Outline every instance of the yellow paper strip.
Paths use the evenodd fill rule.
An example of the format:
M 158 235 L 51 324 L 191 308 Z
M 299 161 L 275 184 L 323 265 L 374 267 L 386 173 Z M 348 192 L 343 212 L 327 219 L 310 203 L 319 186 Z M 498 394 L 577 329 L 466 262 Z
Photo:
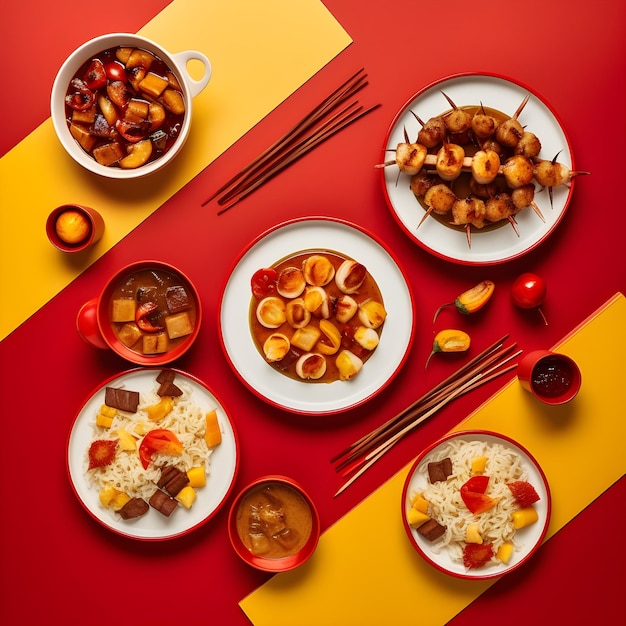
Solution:
M 5 294 L 11 294 L 11 306 L 0 307 L 0 341 L 67 285 L 86 268 L 119 241 L 351 43 L 351 39 L 319 0 L 239 0 L 175 0 L 141 30 L 140 34 L 158 42 L 172 54 L 191 49 L 204 52 L 212 63 L 213 74 L 208 87 L 194 99 L 192 131 L 183 151 L 163 173 L 137 181 L 104 180 L 82 169 L 66 155 L 55 135 L 51 121 L 47 120 L 0 160 L 0 205 L 2 209 L 2 226 L 0 230 L 0 284 Z M 47 214 L 55 207 L 66 203 L 78 203 L 93 207 L 103 215 L 106 225 L 104 236 L 94 248 L 86 253 L 69 257 L 52 247 L 44 233 Z
M 403 528 L 400 505 L 402 489 L 410 468 L 410 464 L 325 532 L 313 557 L 297 570 L 277 575 L 239 603 L 255 626 L 316 626 L 323 623 L 353 626 L 368 624 L 409 624 L 415 622 L 418 606 L 421 623 L 445 625 L 495 581 L 470 581 L 456 579 L 440 572 L 425 562 L 411 546 Z M 552 493 L 552 514 L 547 539 L 553 535 L 603 492 L 623 476 L 626 468 L 626 420 L 622 419 L 625 400 L 623 356 L 617 351 L 605 351 L 603 339 L 620 331 L 626 318 L 626 297 L 617 295 L 556 347 L 561 352 L 570 355 L 581 367 L 583 386 L 578 396 L 566 406 L 550 407 L 540 404 L 514 379 L 453 430 L 484 429 L 506 434 L 526 447 L 537 460 L 545 472 Z

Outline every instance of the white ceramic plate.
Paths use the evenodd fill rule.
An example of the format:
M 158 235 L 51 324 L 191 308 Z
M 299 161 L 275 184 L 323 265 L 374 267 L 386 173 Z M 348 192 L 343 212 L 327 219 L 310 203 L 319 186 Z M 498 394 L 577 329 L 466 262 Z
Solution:
M 519 237 L 509 224 L 484 232 L 472 228 L 471 250 L 468 245 L 465 232 L 450 228 L 433 218 L 428 218 L 417 228 L 425 212 L 409 188 L 409 176 L 402 173 L 398 179 L 398 170 L 395 165 L 381 168 L 383 191 L 392 214 L 403 230 L 413 241 L 432 254 L 452 262 L 469 265 L 487 265 L 505 262 L 521 256 L 541 244 L 554 230 L 563 217 L 571 198 L 573 187 L 562 186 L 553 189 L 553 204 L 551 208 L 548 191 L 536 189 L 535 200 L 545 219 L 545 224 L 530 207 L 517 214 Z M 411 141 L 415 141 L 421 126 L 412 113 L 425 121 L 450 109 L 450 105 L 441 93 L 443 90 L 458 106 L 477 105 L 481 104 L 511 116 L 530 92 L 531 97 L 519 117 L 520 123 L 539 138 L 542 144 L 540 158 L 551 160 L 558 154 L 558 161 L 573 170 L 573 157 L 567 136 L 549 105 L 530 89 L 505 78 L 488 75 L 468 74 L 444 79 L 425 88 L 412 97 L 396 116 L 385 139 L 381 162 L 391 159 L 397 144 L 405 141 L 404 134 L 405 128 Z
M 449 434 L 425 450 L 418 456 L 410 470 L 402 492 L 401 506 L 403 523 L 410 541 L 424 559 L 438 569 L 459 578 L 470 579 L 486 579 L 501 576 L 517 568 L 527 561 L 541 545 L 547 531 L 551 512 L 551 499 L 549 487 L 543 471 L 531 454 L 519 444 L 506 436 L 487 431 L 464 431 Z M 468 569 L 461 563 L 455 562 L 451 557 L 449 551 L 444 548 L 438 551 L 432 548 L 436 545 L 427 540 L 408 524 L 407 515 L 412 495 L 424 489 L 427 485 L 428 476 L 417 471 L 425 464 L 435 459 L 441 448 L 453 439 L 470 442 L 474 441 L 485 442 L 489 444 L 499 443 L 517 453 L 522 460 L 522 464 L 528 475 L 527 480 L 532 484 L 540 498 L 533 506 L 538 514 L 537 522 L 516 531 L 515 540 L 521 550 L 515 550 L 508 564 L 488 564 L 480 568 Z
M 251 391 L 271 404 L 301 414 L 330 414 L 358 406 L 382 390 L 395 376 L 406 359 L 414 334 L 414 303 L 406 277 L 388 249 L 379 241 L 353 224 L 325 217 L 316 217 L 279 224 L 253 241 L 237 261 L 224 289 L 218 318 L 223 349 L 234 371 Z M 388 316 L 382 332 L 380 344 L 356 377 L 350 381 L 338 381 L 331 383 L 309 383 L 290 379 L 267 364 L 256 348 L 249 329 L 249 313 L 251 297 L 250 279 L 256 270 L 273 264 L 292 253 L 310 249 L 331 250 L 352 258 L 365 265 L 380 288 Z
M 81 504 L 94 519 L 108 529 L 120 535 L 139 540 L 165 540 L 184 535 L 205 523 L 219 510 L 232 490 L 239 464 L 238 442 L 233 424 L 225 409 L 208 387 L 188 374 L 175 370 L 177 381 L 183 379 L 191 388 L 193 401 L 205 411 L 215 408 L 222 433 L 222 443 L 213 449 L 208 469 L 206 486 L 198 489 L 197 499 L 189 510 L 179 505 L 169 518 L 151 508 L 145 515 L 137 519 L 125 521 L 101 505 L 98 498 L 98 490 L 88 482 L 85 473 L 87 465 L 86 454 L 93 437 L 93 426 L 99 407 L 104 404 L 105 386 L 123 386 L 127 389 L 145 393 L 153 389 L 160 369 L 142 369 L 129 371 L 105 381 L 82 406 L 75 420 L 69 436 L 67 452 L 67 467 L 72 487 Z

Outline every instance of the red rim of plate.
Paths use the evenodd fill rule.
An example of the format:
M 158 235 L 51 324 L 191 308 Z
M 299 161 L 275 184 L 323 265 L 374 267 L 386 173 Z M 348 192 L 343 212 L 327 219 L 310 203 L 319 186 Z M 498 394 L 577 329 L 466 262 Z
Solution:
M 450 80 L 475 77 L 479 78 L 486 77 L 506 81 L 531 93 L 549 110 L 556 120 L 565 138 L 570 155 L 571 163 L 571 170 L 575 171 L 574 156 L 569 137 L 557 113 L 547 100 L 536 91 L 524 83 L 513 79 L 503 74 L 484 72 L 460 72 L 438 79 L 425 86 L 412 95 L 397 112 L 387 129 L 381 151 L 380 163 L 386 160 L 390 137 L 399 119 L 414 101 L 426 92 L 439 85 Z M 438 258 L 457 264 L 471 266 L 487 266 L 505 263 L 521 257 L 535 249 L 545 241 L 555 230 L 563 218 L 570 204 L 575 184 L 575 178 L 570 182 L 568 195 L 560 215 L 554 224 L 535 242 L 523 251 L 513 255 L 490 261 L 477 261 L 458 259 L 449 256 L 428 246 L 418 238 L 406 226 L 397 214 L 389 197 L 386 184 L 384 168 L 380 168 L 379 175 L 385 201 L 395 221 L 409 238 L 427 252 Z
M 378 237 L 363 227 L 349 221 L 339 218 L 321 215 L 315 215 L 283 221 L 269 228 L 249 243 L 236 258 L 230 269 L 227 273 L 220 292 L 217 318 L 219 339 L 222 350 L 232 370 L 245 387 L 256 396 L 272 406 L 295 414 L 306 415 L 331 415 L 341 413 L 363 405 L 383 391 L 395 378 L 408 358 L 414 340 L 416 324 L 415 300 L 412 287 L 406 272 L 397 257 L 387 245 Z M 382 248 L 392 259 L 401 273 L 408 290 L 412 307 L 412 319 L 410 335 L 404 354 L 391 376 L 371 394 L 348 406 L 343 406 L 336 409 L 320 411 L 309 411 L 302 409 L 287 407 L 259 392 L 237 369 L 230 356 L 224 340 L 221 316 L 226 289 L 231 276 L 239 263 L 250 250 L 267 236 L 276 231 L 294 224 L 303 223 L 309 221 L 323 221 L 337 223 L 355 230 L 367 236 Z
M 411 544 L 424 560 L 440 571 L 454 577 L 469 580 L 482 580 L 498 578 L 517 569 L 527 562 L 541 546 L 547 532 L 551 515 L 551 495 L 547 479 L 540 465 L 531 453 L 523 446 L 508 436 L 491 431 L 477 430 L 458 431 L 450 433 L 433 443 L 420 453 L 411 466 L 403 487 L 401 501 L 401 512 L 404 528 Z M 480 574 L 478 570 L 473 570 L 477 573 L 469 574 L 449 570 L 435 560 L 421 548 L 415 539 L 412 528 L 407 521 L 406 508 L 409 486 L 414 474 L 426 456 L 439 446 L 452 439 L 472 438 L 476 436 L 485 436 L 498 439 L 520 450 L 531 462 L 540 476 L 546 493 L 546 513 L 541 532 L 535 543 L 521 559 L 513 564 L 488 574 Z
M 220 399 L 210 387 L 196 377 L 179 369 L 168 367 L 158 367 L 154 368 L 135 368 L 109 377 L 91 391 L 81 404 L 76 414 L 69 430 L 66 442 L 66 471 L 72 490 L 78 501 L 91 518 L 101 526 L 121 537 L 144 542 L 156 542 L 170 540 L 185 536 L 209 522 L 223 507 L 232 493 L 234 488 L 239 469 L 240 459 L 240 449 L 237 431 L 230 414 Z M 105 522 L 96 515 L 82 498 L 72 478 L 70 463 L 70 446 L 73 433 L 77 421 L 86 405 L 96 393 L 100 392 L 106 386 L 113 381 L 125 376 L 141 372 L 158 371 L 167 369 L 187 378 L 202 387 L 216 399 L 230 424 L 233 434 L 235 453 L 235 461 L 234 470 L 229 485 L 217 506 L 205 517 L 199 522 L 179 532 L 165 536 L 151 536 L 145 537 L 136 535 L 129 532 L 125 532 L 114 526 Z
M 268 475 L 257 478 L 243 488 L 235 498 L 231 506 L 228 519 L 228 532 L 231 544 L 234 550 L 241 559 L 248 564 L 260 570 L 274 573 L 287 571 L 295 568 L 307 561 L 313 554 L 318 544 L 321 531 L 319 515 L 316 507 L 312 499 L 305 489 L 295 480 L 283 475 Z M 245 495 L 252 489 L 263 483 L 280 483 L 290 487 L 300 494 L 310 508 L 312 519 L 312 525 L 311 532 L 307 541 L 301 550 L 295 554 L 287 557 L 270 559 L 258 556 L 249 551 L 243 543 L 237 531 L 237 510 Z

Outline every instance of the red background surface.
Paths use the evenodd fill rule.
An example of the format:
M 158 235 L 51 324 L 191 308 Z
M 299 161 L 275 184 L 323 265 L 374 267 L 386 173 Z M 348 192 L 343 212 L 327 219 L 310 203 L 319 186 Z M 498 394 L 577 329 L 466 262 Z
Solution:
M 626 292 L 626 257 L 624 252 L 622 148 L 626 134 L 621 112 L 626 110 L 624 73 L 626 6 L 619 0 L 560 4 L 533 0 L 522 5 L 498 5 L 485 12 L 475 4 L 452 0 L 443 6 L 401 0 L 392 4 L 351 0 L 326 0 L 325 4 L 355 41 L 352 45 L 95 264 L 0 344 L 0 391 L 3 427 L 2 476 L 12 473 L 4 488 L 0 542 L 0 620 L 9 625 L 44 623 L 60 619 L 66 624 L 176 624 L 184 620 L 176 603 L 152 604 L 161 594 L 163 576 L 187 586 L 184 621 L 242 625 L 250 623 L 236 603 L 268 578 L 240 562 L 228 544 L 225 507 L 210 523 L 182 540 L 156 544 L 123 540 L 91 521 L 71 492 L 65 470 L 66 438 L 79 406 L 103 380 L 130 367 L 112 354 L 89 349 L 75 333 L 75 312 L 123 263 L 158 256 L 188 272 L 202 293 L 205 318 L 197 345 L 175 365 L 206 381 L 222 398 L 236 422 L 242 453 L 238 487 L 264 473 L 288 473 L 306 486 L 318 503 L 323 528 L 328 527 L 499 388 L 501 380 L 460 399 L 408 438 L 339 498 L 331 498 L 341 482 L 328 461 L 337 451 L 397 412 L 459 366 L 458 359 L 433 359 L 426 374 L 423 365 L 433 340 L 432 312 L 469 286 L 489 276 L 498 285 L 492 303 L 476 317 L 460 319 L 449 312 L 445 320 L 470 332 L 477 351 L 507 332 L 525 350 L 551 346 L 618 291 Z M 418 314 L 416 339 L 406 367 L 384 393 L 362 408 L 332 417 L 298 417 L 269 407 L 244 389 L 221 355 L 216 322 L 219 295 L 234 259 L 251 239 L 282 220 L 306 215 L 330 215 L 357 222 L 381 237 L 393 250 L 411 278 Z M 422 86 L 452 73 L 481 71 L 505 75 L 532 86 L 558 113 L 571 141 L 577 167 L 594 173 L 580 181 L 565 220 L 542 247 L 517 261 L 486 269 L 457 266 L 434 258 L 414 245 L 398 228 L 384 203 L 376 170 L 388 125 L 399 108 Z M 620 535 L 626 490 L 623 478 L 550 540 L 527 565 L 497 583 L 451 622 L 456 626 L 483 622 L 485 614 L 501 617 L 508 625 L 535 623 L 612 623 L 622 607 L 619 600 L 625 551 Z M 75 2 L 62 1 L 18 3 L 2 10 L 8 27 L 1 40 L 3 85 L 16 86 L 25 107 L 16 114 L 14 98 L 0 97 L 0 114 L 5 123 L 0 141 L 2 155 L 47 117 L 49 91 L 57 68 L 69 52 L 89 37 L 115 30 L 136 31 L 167 3 L 137 0 L 129 11 L 77 11 Z M 212 204 L 202 209 L 199 203 L 361 66 L 366 68 L 370 83 L 359 98 L 364 102 L 383 106 L 318 148 L 219 219 Z M 535 271 L 547 280 L 546 327 L 535 314 L 512 307 L 508 287 L 522 271 Z M 182 233 L 179 241 L 162 245 L 162 233 Z M 621 337 L 607 338 L 607 349 L 621 349 Z M 28 97 L 24 97 L 23 72 L 29 74 Z M 127 596 L 119 606 L 116 590 Z M 8 486 L 16 475 L 19 490 Z M 592 530 L 601 522 L 602 538 Z

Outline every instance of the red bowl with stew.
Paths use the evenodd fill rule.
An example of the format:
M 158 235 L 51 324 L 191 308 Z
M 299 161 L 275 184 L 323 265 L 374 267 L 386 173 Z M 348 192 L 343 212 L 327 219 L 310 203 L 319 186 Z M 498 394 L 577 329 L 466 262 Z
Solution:
M 160 366 L 171 362 L 183 355 L 191 347 L 199 332 L 202 316 L 199 294 L 190 279 L 180 270 L 169 264 L 159 261 L 148 260 L 131 264 L 118 271 L 106 284 L 99 296 L 85 303 L 79 311 L 77 318 L 77 328 L 80 335 L 88 344 L 101 349 L 110 349 L 132 363 L 147 366 Z
M 192 116 L 192 101 L 208 84 L 212 71 L 208 58 L 200 51 L 187 51 L 171 54 L 157 43 L 139 35 L 126 33 L 113 33 L 93 38 L 71 53 L 58 72 L 51 92 L 51 115 L 56 134 L 64 148 L 74 160 L 89 171 L 109 178 L 130 179 L 141 177 L 161 169 L 179 153 L 188 137 Z M 199 61 L 204 69 L 201 79 L 193 79 L 186 66 L 192 60 Z
M 294 569 L 309 559 L 316 549 L 320 534 L 320 523 L 318 513 L 313 501 L 302 486 L 292 479 L 282 475 L 269 475 L 255 479 L 239 493 L 231 506 L 228 523 L 228 531 L 232 546 L 241 559 L 256 569 L 269 572 L 282 572 Z

